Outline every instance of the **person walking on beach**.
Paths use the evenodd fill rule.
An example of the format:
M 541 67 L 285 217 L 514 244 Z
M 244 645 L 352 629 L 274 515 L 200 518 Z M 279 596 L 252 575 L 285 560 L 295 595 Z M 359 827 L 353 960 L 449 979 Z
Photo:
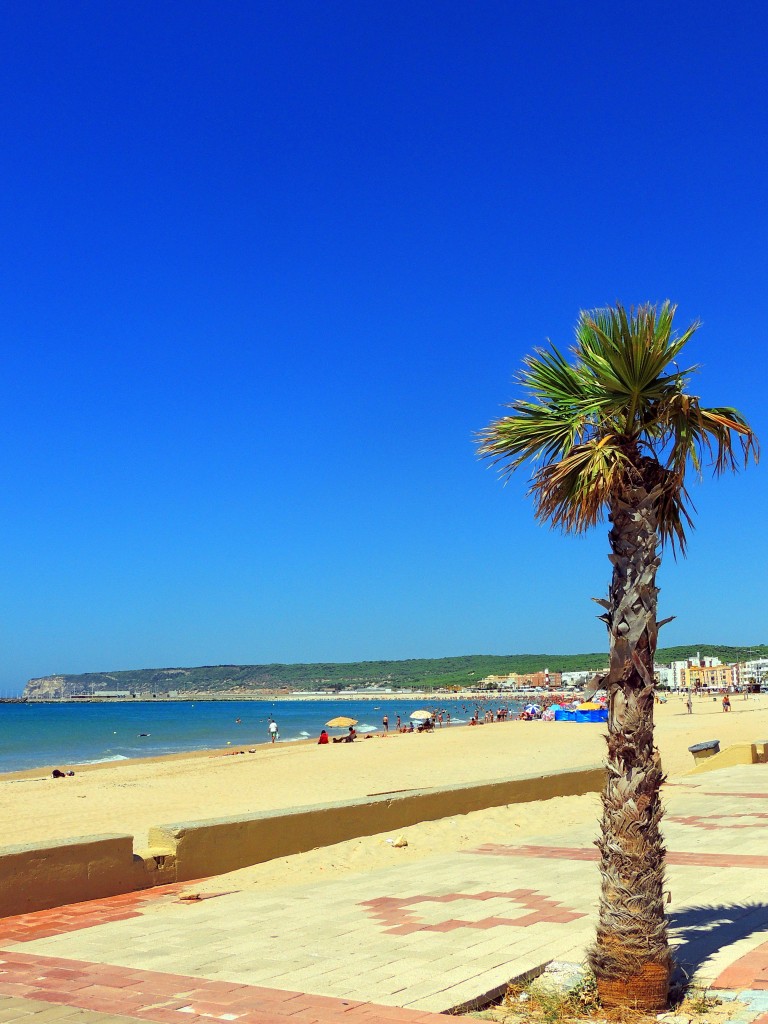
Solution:
M 274 719 L 270 719 L 269 722 L 268 729 L 270 737 L 272 743 L 275 743 L 279 736 L 278 725 Z
M 692 693 L 688 692 L 686 703 L 687 711 L 688 714 L 692 714 L 693 707 L 691 694 Z
M 726 692 L 722 699 L 722 706 L 724 712 L 730 712 L 731 708 L 730 700 L 729 696 Z
M 385 733 L 388 733 L 388 729 L 389 723 L 388 716 L 385 714 L 382 719 L 383 729 Z

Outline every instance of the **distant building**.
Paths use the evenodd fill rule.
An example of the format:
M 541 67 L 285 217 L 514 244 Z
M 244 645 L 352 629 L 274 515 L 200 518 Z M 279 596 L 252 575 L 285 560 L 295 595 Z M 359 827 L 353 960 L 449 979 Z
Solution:
M 670 666 L 672 677 L 671 687 L 674 689 L 687 688 L 689 684 L 687 683 L 685 673 L 690 668 L 711 668 L 718 667 L 722 665 L 721 661 L 715 657 L 706 657 L 702 658 L 698 652 L 684 660 L 673 661 Z
M 528 674 L 522 674 L 518 675 L 518 686 L 523 688 L 542 687 L 549 689 L 558 689 L 562 687 L 562 673 L 558 672 L 551 672 L 547 667 L 544 670 Z
M 764 658 L 760 658 L 734 664 L 734 668 L 735 684 L 741 689 L 751 685 L 759 686 L 766 680 L 768 680 L 768 659 Z
M 577 671 L 564 672 L 560 674 L 561 682 L 562 686 L 582 686 L 588 684 L 594 676 L 596 672 L 589 670 Z
M 674 688 L 674 678 L 673 669 L 670 667 L 658 665 L 654 665 L 654 674 L 658 681 L 659 686 L 665 688 Z
M 719 665 L 694 665 L 684 669 L 683 688 L 694 690 L 695 689 L 714 688 L 718 689 L 731 687 L 734 682 L 734 671 L 732 666 Z
M 485 677 L 479 681 L 480 687 L 504 689 L 516 688 L 518 685 L 518 677 L 516 673 L 510 673 L 504 675 L 496 674 L 492 674 Z

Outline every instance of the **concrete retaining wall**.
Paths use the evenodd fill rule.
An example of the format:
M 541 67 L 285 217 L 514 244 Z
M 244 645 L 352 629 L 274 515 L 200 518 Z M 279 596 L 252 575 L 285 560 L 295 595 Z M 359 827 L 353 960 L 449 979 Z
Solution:
M 257 814 L 247 818 L 235 817 L 160 826 L 150 829 L 150 842 L 155 846 L 164 846 L 174 850 L 178 880 L 186 880 L 224 872 L 359 837 L 401 828 L 420 822 L 502 805 L 548 799 L 556 796 L 575 795 L 601 790 L 604 775 L 602 767 L 577 771 L 525 777 L 520 779 L 459 786 L 449 789 L 433 789 Z
M 350 801 L 241 816 L 155 826 L 149 830 L 150 848 L 134 852 L 131 835 L 108 835 L 85 837 L 49 844 L 31 844 L 0 848 L 0 917 L 15 915 L 217 874 L 358 837 L 398 829 L 421 822 L 492 807 L 600 791 L 605 773 L 599 766 L 487 783 L 379 795 Z
M 156 858 L 134 853 L 132 835 L 98 835 L 59 841 L 55 845 L 25 844 L 0 848 L 0 916 L 14 915 L 134 891 L 173 880 L 175 869 L 171 858 Z
M 743 743 L 735 744 L 701 761 L 689 774 L 698 774 L 723 768 L 760 763 L 766 763 L 768 756 L 766 745 L 767 741 L 762 740 L 755 743 Z

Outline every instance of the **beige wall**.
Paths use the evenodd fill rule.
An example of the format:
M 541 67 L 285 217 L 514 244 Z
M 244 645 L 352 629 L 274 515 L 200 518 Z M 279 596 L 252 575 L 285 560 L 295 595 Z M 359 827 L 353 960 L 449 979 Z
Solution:
M 695 768 L 688 774 L 697 774 L 723 768 L 745 764 L 764 763 L 768 760 L 768 739 L 750 744 L 748 743 L 735 744 L 718 753 L 703 759 L 693 758 L 697 762 Z
M 182 881 L 227 871 L 355 838 L 400 828 L 420 822 L 491 807 L 601 790 L 604 774 L 602 768 L 593 768 L 445 789 L 433 789 L 252 815 L 160 826 L 150 829 L 150 841 L 153 846 L 171 848 L 175 854 L 177 878 Z
M 604 774 L 601 767 L 589 767 L 578 770 L 441 789 L 437 788 L 246 816 L 161 825 L 149 829 L 150 848 L 134 852 L 131 835 L 110 835 L 83 837 L 51 844 L 30 844 L 0 848 L 0 918 L 134 891 L 161 884 L 188 881 L 355 838 L 484 808 L 600 791 Z
M 53 845 L 25 844 L 0 848 L 0 916 L 14 915 L 129 892 L 174 880 L 175 868 L 166 859 L 162 868 L 151 854 L 147 858 L 133 851 L 133 837 L 129 835 L 100 835 L 60 841 Z

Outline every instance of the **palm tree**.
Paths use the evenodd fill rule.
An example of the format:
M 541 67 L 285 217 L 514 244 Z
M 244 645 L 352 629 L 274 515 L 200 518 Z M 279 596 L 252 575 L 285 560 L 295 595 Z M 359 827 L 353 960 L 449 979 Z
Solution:
M 648 304 L 628 311 L 620 305 L 579 314 L 571 362 L 553 346 L 527 357 L 517 381 L 528 393 L 508 406 L 512 411 L 479 433 L 479 455 L 500 464 L 504 474 L 512 474 L 526 463 L 533 463 L 530 488 L 538 520 L 578 535 L 608 518 L 612 574 L 607 600 L 599 600 L 610 641 L 609 669 L 600 682 L 607 688 L 609 704 L 607 767 L 602 803 L 599 923 L 590 959 L 604 1003 L 658 1009 L 665 1005 L 672 962 L 664 908 L 664 844 L 660 829 L 662 768 L 653 738 L 654 660 L 659 626 L 657 619 L 656 573 L 665 544 L 684 554 L 693 507 L 685 485 L 686 471 L 709 463 L 717 475 L 759 456 L 757 439 L 742 415 L 732 408 L 704 408 L 687 389 L 693 368 L 679 370 L 676 360 L 699 326 L 697 321 L 681 334 L 673 333 L 674 306 L 667 301 L 659 308 Z

